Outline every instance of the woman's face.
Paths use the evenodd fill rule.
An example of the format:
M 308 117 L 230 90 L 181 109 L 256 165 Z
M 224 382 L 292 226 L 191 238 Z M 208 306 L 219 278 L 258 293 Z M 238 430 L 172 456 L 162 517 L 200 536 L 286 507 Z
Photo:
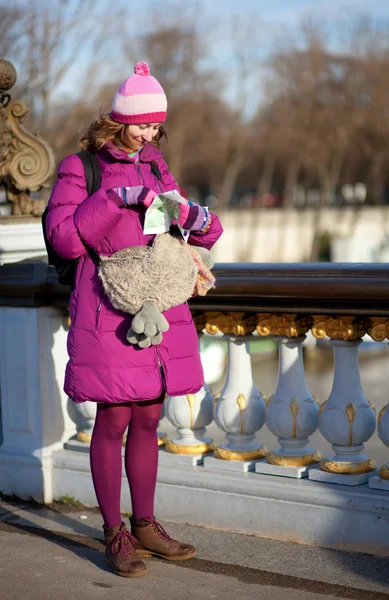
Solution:
M 128 133 L 129 137 L 130 145 L 135 150 L 141 148 L 146 141 L 151 142 L 153 138 L 157 135 L 161 124 L 159 123 L 148 123 L 150 124 L 128 125 Z

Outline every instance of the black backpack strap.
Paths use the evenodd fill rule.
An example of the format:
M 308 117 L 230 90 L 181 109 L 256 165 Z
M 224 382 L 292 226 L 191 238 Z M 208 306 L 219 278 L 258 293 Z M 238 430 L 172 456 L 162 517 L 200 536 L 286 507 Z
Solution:
M 161 183 L 162 181 L 162 175 L 160 170 L 157 161 L 153 160 L 152 162 L 151 160 L 151 170 L 152 172 Z
M 102 177 L 100 164 L 97 155 L 86 150 L 82 150 L 76 154 L 78 155 L 84 166 L 86 185 L 88 196 L 90 196 L 100 188 Z
M 81 150 L 77 154 L 83 163 L 85 173 L 86 187 L 89 197 L 99 189 L 101 185 L 102 177 L 100 164 L 97 155 L 86 150 Z M 92 261 L 97 265 L 101 262 L 98 254 L 93 248 L 87 247 L 88 253 Z

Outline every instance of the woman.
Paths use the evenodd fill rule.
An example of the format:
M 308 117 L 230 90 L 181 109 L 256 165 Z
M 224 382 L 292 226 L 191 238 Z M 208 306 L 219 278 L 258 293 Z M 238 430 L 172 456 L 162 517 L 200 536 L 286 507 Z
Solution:
M 80 140 L 81 147 L 97 154 L 102 170 L 102 187 L 88 198 L 83 165 L 78 155 L 67 156 L 59 166 L 58 177 L 49 201 L 46 231 L 52 246 L 65 260 L 79 259 L 70 305 L 71 324 L 68 336 L 69 361 L 66 370 L 64 390 L 76 402 L 93 401 L 97 403 L 97 414 L 90 449 L 91 472 L 97 499 L 103 518 L 107 560 L 118 575 L 132 577 L 147 574 L 147 569 L 140 557 L 153 554 L 171 560 L 185 560 L 194 556 L 196 551 L 192 546 L 172 539 L 154 518 L 154 503 L 158 458 L 157 428 L 165 395 L 184 395 L 197 392 L 203 386 L 203 373 L 199 355 L 197 335 L 187 303 L 164 312 L 169 325 L 161 344 L 144 348 L 129 344 L 126 337 L 132 317 L 113 308 L 104 292 L 95 265 L 85 248 L 91 247 L 100 255 L 108 256 L 127 247 L 150 245 L 155 236 L 143 234 L 145 211 L 157 193 L 179 188 L 163 159 L 158 142 L 165 134 L 162 124 L 166 120 L 167 101 L 164 91 L 145 63 L 137 63 L 134 74 L 121 85 L 114 98 L 111 113 L 95 121 Z M 218 218 L 197 205 L 182 205 L 179 223 L 190 232 L 189 243 L 210 249 L 223 232 Z M 120 504 L 122 469 L 121 444 L 128 426 L 125 454 L 125 467 L 130 488 L 133 514 L 130 533 L 121 519 Z

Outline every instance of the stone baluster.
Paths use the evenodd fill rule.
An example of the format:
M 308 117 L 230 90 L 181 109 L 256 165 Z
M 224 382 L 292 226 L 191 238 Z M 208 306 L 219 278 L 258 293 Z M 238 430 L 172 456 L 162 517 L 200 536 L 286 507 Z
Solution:
M 88 451 L 92 436 L 96 416 L 97 408 L 96 402 L 91 402 L 87 401 L 82 403 L 73 403 L 70 397 L 68 411 L 76 425 L 77 431 L 76 439 L 73 438 L 66 443 L 65 448 L 73 450 L 83 450 Z M 164 445 L 166 440 L 166 433 L 158 430 L 158 444 L 160 447 Z M 164 416 L 164 404 L 161 411 L 161 421 Z M 126 443 L 126 434 L 123 438 L 123 447 Z
M 388 408 L 389 404 L 386 404 L 381 410 L 378 416 L 378 435 L 382 442 L 389 448 L 389 412 Z M 374 476 L 369 479 L 369 488 L 382 489 L 389 491 L 389 463 L 383 464 L 379 470 L 378 476 Z
M 172 440 L 166 440 L 165 447 L 168 452 L 176 454 L 199 455 L 212 451 L 212 439 L 206 436 L 206 426 L 212 422 L 212 408 L 213 394 L 208 386 L 206 384 L 197 394 L 188 394 L 185 396 L 167 396 L 165 411 L 167 419 L 177 428 L 178 437 Z
M 319 453 L 309 445 L 309 436 L 317 429 L 319 404 L 307 387 L 304 370 L 302 347 L 305 337 L 304 333 L 309 329 L 310 319 L 304 316 L 300 317 L 296 315 L 259 315 L 257 330 L 260 335 L 266 336 L 271 333 L 276 334 L 274 339 L 279 342 L 279 367 L 277 387 L 273 395 L 268 398 L 265 407 L 265 422 L 270 431 L 277 436 L 280 447 L 267 455 L 266 460 L 256 464 L 256 472 L 261 473 L 293 477 L 306 477 L 310 466 L 317 463 L 320 458 Z
M 75 419 L 77 427 L 77 436 L 76 438 L 78 442 L 85 443 L 89 444 L 91 440 L 97 410 L 97 406 L 96 402 L 87 401 L 79 404 L 73 403 L 73 406 L 75 410 L 76 417 Z M 68 400 L 72 403 L 71 399 Z
M 164 462 L 177 461 L 186 464 L 198 465 L 203 463 L 203 455 L 213 450 L 212 439 L 206 435 L 206 428 L 212 421 L 212 412 L 213 394 L 206 383 L 198 393 L 181 396 L 167 396 L 165 402 L 165 416 L 176 428 L 178 436 L 172 440 L 165 439 L 165 450 L 171 454 L 179 455 L 181 459 L 170 457 L 161 453 L 160 461 Z M 200 316 L 194 319 L 199 335 L 199 346 L 200 346 L 202 334 L 201 330 L 205 325 L 204 317 Z
M 309 472 L 309 479 L 349 485 L 358 485 L 367 481 L 375 472 L 376 462 L 363 453 L 364 443 L 373 435 L 375 428 L 375 410 L 365 397 L 361 384 L 358 361 L 358 348 L 362 337 L 367 331 L 369 324 L 367 319 L 348 317 L 314 317 L 312 332 L 319 339 L 327 335 L 331 338 L 331 344 L 334 348 L 334 377 L 332 390 L 328 399 L 321 407 L 319 413 L 319 429 L 325 439 L 331 443 L 335 454 L 324 458 L 320 462 L 320 469 L 313 468 Z
M 370 318 L 370 325 L 368 332 L 372 339 L 378 342 L 382 342 L 389 338 L 389 321 L 387 318 L 377 317 Z M 377 421 L 377 429 L 378 435 L 382 442 L 389 448 L 389 411 L 388 409 L 389 403 L 380 410 Z M 369 487 L 375 489 L 381 489 L 389 491 L 389 463 L 385 463 L 379 470 L 378 476 L 369 477 Z
M 264 425 L 264 398 L 256 386 L 253 379 L 249 344 L 256 326 L 256 316 L 242 313 L 212 314 L 207 314 L 206 329 L 208 333 L 215 334 L 221 331 L 225 334 L 228 341 L 228 365 L 226 382 L 219 396 L 215 397 L 213 414 L 216 425 L 226 433 L 227 442 L 216 449 L 213 456 L 206 456 L 203 463 L 206 468 L 226 469 L 243 471 L 254 470 L 256 461 L 264 457 L 268 451 L 256 441 L 256 432 Z

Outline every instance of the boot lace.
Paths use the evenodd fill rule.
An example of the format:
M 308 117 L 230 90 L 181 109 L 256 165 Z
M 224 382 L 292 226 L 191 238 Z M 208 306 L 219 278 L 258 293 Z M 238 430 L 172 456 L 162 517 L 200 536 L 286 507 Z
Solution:
M 112 544 L 112 551 L 114 555 L 120 554 L 126 556 L 134 552 L 135 551 L 136 541 L 130 532 L 124 529 L 123 529 L 118 532 Z
M 159 537 L 168 541 L 172 539 L 168 534 L 161 524 L 154 519 L 143 519 L 153 525 L 153 530 L 157 533 Z

